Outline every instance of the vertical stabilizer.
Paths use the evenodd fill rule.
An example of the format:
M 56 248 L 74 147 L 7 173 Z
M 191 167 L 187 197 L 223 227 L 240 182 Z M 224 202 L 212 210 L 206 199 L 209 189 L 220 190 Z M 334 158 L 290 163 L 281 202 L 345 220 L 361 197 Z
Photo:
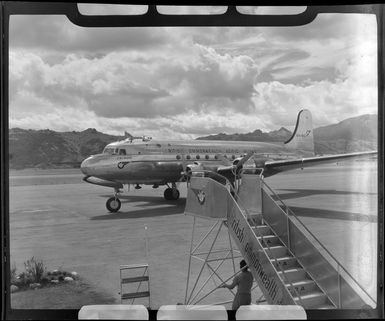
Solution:
M 298 114 L 297 121 L 295 129 L 291 138 L 284 143 L 287 148 L 294 149 L 300 151 L 310 152 L 314 155 L 314 142 L 312 120 L 312 116 L 309 110 L 303 108 Z

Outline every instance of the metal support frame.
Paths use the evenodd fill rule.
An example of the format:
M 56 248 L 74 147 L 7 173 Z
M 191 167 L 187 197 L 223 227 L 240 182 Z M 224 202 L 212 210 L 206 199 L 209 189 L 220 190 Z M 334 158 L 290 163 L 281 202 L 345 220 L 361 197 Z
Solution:
M 198 304 L 208 297 L 213 295 L 220 285 L 229 281 L 236 275 L 240 273 L 240 269 L 237 272 L 235 260 L 243 259 L 240 251 L 235 247 L 228 229 L 222 229 L 223 226 L 227 227 L 227 221 L 217 221 L 210 227 L 208 232 L 199 239 L 194 239 L 194 235 L 196 228 L 198 218 L 194 216 L 188 266 L 188 271 L 185 296 L 184 305 L 194 305 Z M 235 295 L 235 290 L 229 290 L 232 295 L 231 299 L 221 302 L 215 302 L 209 304 L 216 305 L 231 303 Z M 223 267 L 231 271 L 231 275 L 223 277 L 218 269 Z M 218 239 L 221 232 L 227 234 L 227 242 L 221 241 L 219 245 Z M 192 281 L 193 269 L 194 265 L 199 272 Z M 207 268 L 208 276 L 203 274 L 204 268 Z M 253 287 L 253 290 L 257 288 L 258 284 Z M 194 241 L 198 243 L 194 247 Z M 213 284 L 209 283 L 213 280 Z

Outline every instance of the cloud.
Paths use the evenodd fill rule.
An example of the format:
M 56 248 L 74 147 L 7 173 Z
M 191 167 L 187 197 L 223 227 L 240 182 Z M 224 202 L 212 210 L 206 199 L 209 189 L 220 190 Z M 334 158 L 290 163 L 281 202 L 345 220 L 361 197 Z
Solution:
M 29 16 L 12 16 L 10 23 L 10 47 L 44 51 L 63 53 L 87 53 L 94 56 L 100 53 L 125 50 L 132 48 L 139 50 L 151 49 L 155 46 L 160 46 L 167 43 L 168 36 L 157 28 L 86 28 L 75 25 L 70 22 L 66 16 L 33 15 Z
M 280 28 L 216 28 L 145 28 L 89 29 L 73 26 L 66 18 L 12 17 L 10 51 L 10 126 L 22 126 L 26 128 L 49 128 L 57 130 L 82 130 L 91 127 L 117 134 L 127 131 L 162 138 L 189 138 L 221 132 L 248 132 L 256 129 L 271 130 L 294 125 L 297 113 L 302 107 L 312 110 L 315 126 L 325 125 L 364 113 L 375 113 L 377 104 L 377 64 L 376 23 L 372 16 L 344 15 L 324 15 L 309 25 L 284 31 Z
M 254 90 L 253 84 L 257 69 L 252 59 L 246 56 L 219 55 L 214 49 L 196 45 L 192 50 L 194 59 L 180 59 L 179 52 L 175 60 L 171 58 L 176 53 L 168 52 L 169 60 L 150 53 L 128 52 L 124 53 L 114 52 L 98 58 L 87 58 L 78 54 L 68 55 L 61 64 L 49 65 L 37 54 L 15 51 L 11 53 L 10 68 L 10 78 L 12 91 L 11 102 L 20 88 L 31 91 L 42 98 L 63 107 L 75 105 L 78 101 L 82 101 L 99 116 L 115 118 L 120 117 L 139 117 L 150 118 L 177 114 L 192 110 L 223 109 L 236 109 L 250 112 L 251 100 Z
M 287 42 L 294 42 L 305 41 L 313 39 L 325 45 L 331 41 L 337 39 L 339 40 L 346 39 L 353 35 L 367 33 L 361 28 L 365 29 L 368 24 L 372 24 L 376 20 L 375 15 L 365 14 L 350 14 L 328 13 L 317 14 L 317 17 L 310 23 L 302 26 L 266 28 L 265 33 L 267 37 L 272 37 Z

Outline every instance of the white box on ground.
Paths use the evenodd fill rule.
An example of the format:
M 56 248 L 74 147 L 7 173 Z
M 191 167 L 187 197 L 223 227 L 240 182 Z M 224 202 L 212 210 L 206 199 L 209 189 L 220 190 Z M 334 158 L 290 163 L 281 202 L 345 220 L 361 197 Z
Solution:
M 78 319 L 81 320 L 93 319 L 100 320 L 149 320 L 149 314 L 147 308 L 143 305 L 88 305 L 81 308 L 78 314 Z
M 157 313 L 157 320 L 228 320 L 227 312 L 224 306 L 200 305 L 166 305 L 160 307 Z
M 306 320 L 307 318 L 305 310 L 302 306 L 294 305 L 249 305 L 247 306 L 240 306 L 236 313 L 235 320 Z

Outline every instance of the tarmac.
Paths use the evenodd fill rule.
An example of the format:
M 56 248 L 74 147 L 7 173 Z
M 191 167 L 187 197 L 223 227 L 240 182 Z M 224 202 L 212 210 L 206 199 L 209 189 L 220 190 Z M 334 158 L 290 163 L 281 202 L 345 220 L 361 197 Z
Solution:
M 104 202 L 113 195 L 111 189 L 84 183 L 79 168 L 58 170 L 32 170 L 10 171 L 10 260 L 19 270 L 23 270 L 23 262 L 32 257 L 43 260 L 48 269 L 62 269 L 68 271 L 75 271 L 99 291 L 112 295 L 120 304 L 119 266 L 125 264 L 148 263 L 150 267 L 151 297 L 151 308 L 157 309 L 162 305 L 176 304 L 184 301 L 187 277 L 188 253 L 190 247 L 193 218 L 184 214 L 186 184 L 180 184 L 181 198 L 177 201 L 166 201 L 163 197 L 164 188 L 152 189 L 150 185 L 138 190 L 133 188 L 121 195 L 122 207 L 119 213 L 108 213 Z M 289 171 L 270 177 L 265 180 L 296 214 L 308 228 L 344 267 L 369 293 L 372 297 L 376 298 L 377 239 L 377 163 L 372 161 L 337 164 Z M 203 234 L 214 222 L 200 220 L 196 230 Z M 224 292 L 218 292 L 219 299 L 225 296 Z M 148 243 L 146 256 L 145 243 L 146 234 Z

